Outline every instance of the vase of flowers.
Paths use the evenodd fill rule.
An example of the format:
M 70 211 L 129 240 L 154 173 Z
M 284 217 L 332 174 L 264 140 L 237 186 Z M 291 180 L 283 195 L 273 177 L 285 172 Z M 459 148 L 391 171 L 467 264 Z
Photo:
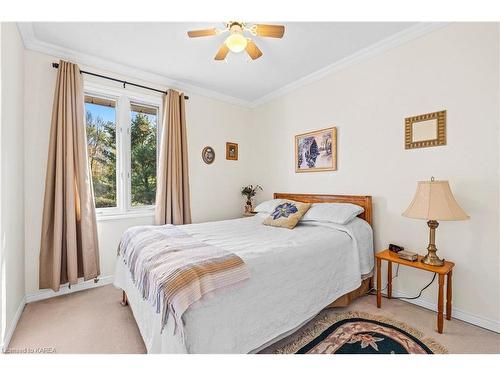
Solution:
M 253 205 L 252 200 L 255 195 L 256 195 L 258 190 L 263 190 L 261 186 L 259 185 L 249 185 L 247 186 L 242 188 L 241 193 L 242 195 L 246 197 L 245 213 L 248 213 L 253 212 Z

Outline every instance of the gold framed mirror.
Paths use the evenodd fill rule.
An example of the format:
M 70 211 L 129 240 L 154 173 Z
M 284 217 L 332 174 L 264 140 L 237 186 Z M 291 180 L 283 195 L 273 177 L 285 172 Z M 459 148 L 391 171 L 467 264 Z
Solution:
M 411 149 L 446 145 L 446 110 L 436 112 L 405 118 L 405 149 Z

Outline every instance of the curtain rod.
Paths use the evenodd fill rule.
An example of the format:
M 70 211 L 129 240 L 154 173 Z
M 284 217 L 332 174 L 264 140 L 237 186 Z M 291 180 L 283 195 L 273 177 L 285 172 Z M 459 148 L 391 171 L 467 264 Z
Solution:
M 168 91 L 164 91 L 146 86 L 126 81 L 99 74 L 86 71 L 80 70 L 81 73 L 113 81 L 118 82 L 123 84 L 124 89 L 126 85 L 129 85 L 149 90 L 165 94 L 166 96 L 168 93 Z M 57 69 L 59 67 L 59 63 L 52 63 L 52 67 Z M 188 96 L 184 96 L 187 101 L 189 98 Z

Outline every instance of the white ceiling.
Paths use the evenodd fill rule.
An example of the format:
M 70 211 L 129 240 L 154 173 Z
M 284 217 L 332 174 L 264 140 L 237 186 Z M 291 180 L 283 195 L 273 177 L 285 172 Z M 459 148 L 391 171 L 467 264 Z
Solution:
M 286 29 L 283 39 L 263 38 L 257 37 L 253 38 L 264 54 L 259 60 L 251 61 L 244 53 L 228 55 L 227 62 L 217 62 L 213 58 L 225 35 L 192 39 L 185 34 L 188 30 L 222 26 L 222 23 L 114 23 L 71 23 L 59 22 L 55 23 L 32 23 L 32 37 L 45 44 L 102 59 L 146 72 L 160 75 L 179 82 L 209 90 L 247 102 L 252 102 L 319 70 L 349 57 L 377 43 L 392 38 L 416 25 L 412 23 L 342 23 L 338 22 L 324 23 L 285 23 Z

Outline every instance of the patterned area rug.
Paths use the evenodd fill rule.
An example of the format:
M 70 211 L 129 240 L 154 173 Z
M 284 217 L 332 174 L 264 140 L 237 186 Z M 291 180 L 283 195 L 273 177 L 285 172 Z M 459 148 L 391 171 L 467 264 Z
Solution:
M 333 316 L 328 316 L 317 321 L 311 329 L 305 331 L 293 342 L 276 350 L 276 354 L 443 354 L 448 352 L 445 347 L 431 339 L 423 338 L 423 334 L 417 330 L 403 323 L 382 316 L 378 316 L 360 312 L 349 312 Z

